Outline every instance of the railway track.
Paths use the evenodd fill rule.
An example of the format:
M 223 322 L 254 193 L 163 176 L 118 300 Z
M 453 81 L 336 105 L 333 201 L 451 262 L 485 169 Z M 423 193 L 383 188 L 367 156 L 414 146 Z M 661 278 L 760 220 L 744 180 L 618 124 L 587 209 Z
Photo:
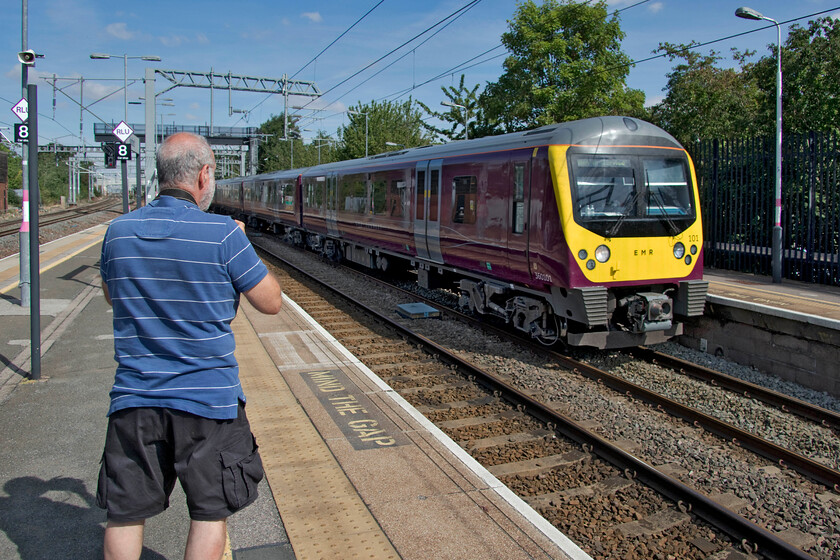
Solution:
M 585 422 L 574 421 L 557 410 L 557 406 L 535 398 L 541 391 L 514 387 L 514 376 L 494 375 L 462 358 L 472 352 L 458 348 L 457 335 L 449 349 L 427 337 L 404 331 L 399 335 L 378 333 L 374 328 L 358 326 L 351 311 L 336 312 L 334 304 L 306 293 L 297 293 L 290 279 L 284 279 L 286 291 L 367 365 L 499 477 L 572 538 L 598 558 L 646 558 L 661 554 L 682 558 L 710 558 L 739 548 L 771 558 L 810 558 L 804 551 L 719 503 L 718 499 L 733 505 L 732 495 L 701 492 L 679 480 L 675 470 L 651 467 L 650 461 L 634 456 L 633 443 L 609 441 Z M 392 329 L 397 324 L 381 314 L 376 320 Z M 459 330 L 456 321 L 441 321 L 452 333 Z M 698 431 L 690 426 L 678 429 L 683 433 Z M 417 347 L 431 348 L 434 359 Z M 416 301 L 417 295 L 406 295 L 406 301 Z M 553 356 L 552 367 L 557 367 L 558 358 Z M 254 245 L 266 245 L 258 237 Z M 365 299 L 351 294 L 353 301 Z
M 94 213 L 119 207 L 120 201 L 109 198 L 107 199 L 90 204 L 47 214 L 39 215 L 39 227 L 51 225 Z M 20 219 L 12 221 L 0 222 L 0 237 L 18 234 L 21 224 Z

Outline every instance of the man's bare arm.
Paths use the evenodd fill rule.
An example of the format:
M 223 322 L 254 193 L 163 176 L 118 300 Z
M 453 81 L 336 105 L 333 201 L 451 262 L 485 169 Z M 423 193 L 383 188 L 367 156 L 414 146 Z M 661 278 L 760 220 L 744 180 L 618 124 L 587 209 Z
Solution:
M 251 304 L 260 312 L 266 314 L 275 314 L 280 311 L 282 304 L 282 289 L 273 274 L 270 271 L 257 285 L 243 293 Z
M 101 284 L 103 292 L 103 294 L 105 298 L 107 303 L 112 306 L 112 302 L 110 296 L 107 286 L 107 285 L 104 280 L 101 280 Z

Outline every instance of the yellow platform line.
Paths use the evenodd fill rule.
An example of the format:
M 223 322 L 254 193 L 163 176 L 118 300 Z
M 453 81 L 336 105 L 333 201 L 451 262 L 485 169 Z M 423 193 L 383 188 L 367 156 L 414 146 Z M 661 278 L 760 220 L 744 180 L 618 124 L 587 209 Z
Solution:
M 93 227 L 78 234 L 69 244 L 66 237 L 41 246 L 42 252 L 39 256 L 39 269 L 41 274 L 61 264 L 101 242 L 108 224 Z M 1 295 L 19 286 L 19 266 L 16 262 L 13 266 L 4 271 L 0 271 L 0 282 L 7 281 L 14 277 L 18 278 L 0 288 Z
M 240 377 L 247 400 L 247 413 L 259 446 L 268 482 L 296 557 L 308 559 L 400 559 L 399 555 L 367 507 L 280 374 L 251 324 L 241 310 L 232 325 L 236 340 L 236 357 L 240 366 Z M 249 305 L 243 298 L 242 307 Z

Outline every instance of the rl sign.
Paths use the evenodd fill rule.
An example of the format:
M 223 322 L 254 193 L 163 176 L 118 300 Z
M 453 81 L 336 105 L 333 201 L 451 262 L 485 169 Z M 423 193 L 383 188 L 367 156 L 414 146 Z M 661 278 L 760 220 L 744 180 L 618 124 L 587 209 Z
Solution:
M 125 143 L 129 137 L 130 138 L 134 131 L 128 124 L 122 121 L 113 129 L 112 133 L 119 139 L 121 143 Z
M 19 102 L 14 105 L 11 110 L 22 122 L 26 122 L 28 118 L 28 103 L 26 98 L 22 98 Z

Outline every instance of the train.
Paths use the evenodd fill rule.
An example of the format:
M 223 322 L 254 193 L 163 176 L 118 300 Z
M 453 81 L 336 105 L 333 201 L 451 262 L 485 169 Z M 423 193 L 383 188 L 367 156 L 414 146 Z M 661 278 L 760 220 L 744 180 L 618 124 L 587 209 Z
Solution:
M 348 261 L 386 274 L 392 271 L 408 272 L 421 288 L 452 290 L 465 310 L 504 322 L 545 344 L 610 349 L 661 343 L 681 334 L 686 318 L 703 314 L 708 284 L 703 278 L 703 239 L 698 188 L 693 162 L 684 148 L 664 130 L 634 117 L 606 116 L 549 125 L 527 131 L 387 152 L 363 158 L 217 181 L 211 211 L 226 214 L 337 261 Z

